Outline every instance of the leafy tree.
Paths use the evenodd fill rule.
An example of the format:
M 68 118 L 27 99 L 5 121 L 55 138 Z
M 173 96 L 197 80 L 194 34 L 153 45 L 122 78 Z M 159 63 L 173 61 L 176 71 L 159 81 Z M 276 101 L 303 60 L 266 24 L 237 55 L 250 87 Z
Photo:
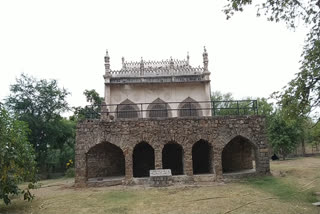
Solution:
M 299 131 L 296 124 L 296 121 L 291 121 L 285 120 L 282 114 L 281 115 L 281 111 L 276 111 L 269 120 L 268 123 L 268 130 L 269 144 L 270 142 L 273 149 L 273 151 L 282 155 L 283 159 L 285 159 L 287 155 L 291 153 L 297 146 L 298 145 Z
M 99 93 L 93 89 L 91 90 L 85 90 L 83 94 L 85 95 L 87 102 L 91 103 L 90 104 L 90 106 L 80 107 L 82 106 L 76 107 L 74 107 L 74 115 L 69 119 L 74 120 L 82 120 L 89 117 L 90 118 L 99 118 L 100 116 L 101 109 L 101 105 L 104 99 L 103 97 L 100 97 Z
M 240 101 L 234 99 L 232 93 L 228 93 L 224 94 L 219 91 L 214 91 L 216 92 L 212 92 L 211 99 L 213 103 L 213 114 L 216 115 L 253 115 L 257 113 L 256 110 L 257 104 L 256 102 L 252 102 L 253 99 L 249 97 L 249 98 Z
M 6 105 L 10 111 L 17 115 L 18 119 L 27 122 L 31 132 L 29 136 L 29 140 L 35 148 L 36 156 L 37 161 L 42 170 L 47 170 L 48 166 L 46 161 L 49 154 L 48 152 L 50 148 L 62 148 L 68 137 L 74 137 L 69 132 L 67 133 L 66 127 L 62 120 L 61 114 L 69 109 L 66 97 L 70 94 L 63 88 L 59 88 L 56 80 L 48 80 L 42 79 L 38 80 L 32 77 L 23 74 L 18 78 L 16 79 L 16 83 L 10 86 L 11 95 L 6 99 Z
M 311 113 L 319 120 L 320 116 L 315 110 L 320 107 L 320 26 L 320 0 L 311 0 L 307 1 L 295 0 L 280 0 L 276 1 L 272 0 L 264 0 L 259 2 L 250 0 L 228 0 L 229 3 L 226 6 L 224 11 L 226 14 L 228 20 L 236 11 L 243 11 L 244 7 L 254 3 L 257 7 L 257 16 L 264 14 L 269 21 L 276 21 L 274 22 L 284 21 L 289 28 L 296 28 L 301 21 L 309 28 L 309 32 L 306 36 L 305 45 L 302 53 L 302 57 L 300 71 L 292 81 L 285 87 L 283 92 L 274 94 L 274 97 L 279 98 L 279 104 L 284 108 L 288 109 L 287 112 L 290 116 L 292 118 L 300 116 L 305 117 Z
M 74 152 L 75 138 L 76 122 L 71 120 L 61 119 L 62 120 L 57 120 L 50 123 L 51 127 L 48 131 L 51 132 L 52 136 L 51 141 L 48 148 L 48 155 L 45 160 L 49 172 L 62 171 L 66 169 L 65 165 L 70 159 L 74 161 Z
M 35 176 L 36 172 L 36 168 L 35 155 L 32 146 L 28 141 L 28 137 L 27 137 L 29 130 L 26 123 L 18 120 L 10 116 L 8 112 L 3 108 L 2 104 L 0 104 L 0 199 L 4 200 L 5 205 L 10 203 L 10 195 L 16 195 L 23 194 L 25 200 L 32 200 L 34 196 L 30 193 L 29 189 L 33 188 L 33 185 L 36 181 Z M 26 189 L 20 189 L 18 184 L 24 181 L 29 181 L 30 183 Z

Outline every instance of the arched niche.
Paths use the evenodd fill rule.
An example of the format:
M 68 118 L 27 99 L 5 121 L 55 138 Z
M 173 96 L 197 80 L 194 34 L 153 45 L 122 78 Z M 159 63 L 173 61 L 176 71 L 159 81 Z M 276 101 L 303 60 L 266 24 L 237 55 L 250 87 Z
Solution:
M 87 178 L 99 178 L 119 176 L 125 176 L 125 160 L 123 152 L 121 148 L 115 145 L 108 142 L 103 142 L 92 147 L 86 154 L 87 168 Z
M 126 99 L 126 100 L 122 102 L 118 105 L 116 110 L 117 118 L 138 118 L 139 116 L 140 111 L 139 107 L 135 103 L 128 99 Z
M 133 152 L 133 176 L 136 177 L 148 177 L 149 175 L 149 170 L 155 169 L 155 160 L 154 149 L 146 142 L 141 142 L 135 146 Z
M 147 109 L 147 117 L 154 118 L 158 118 L 171 117 L 171 109 L 168 103 L 164 102 L 162 99 L 158 98 L 151 103 L 150 103 Z
M 178 116 L 181 117 L 193 117 L 202 116 L 202 113 L 201 106 L 198 102 L 193 99 L 189 97 L 188 97 L 179 104 L 178 109 Z
M 163 169 L 171 169 L 172 175 L 182 175 L 183 173 L 183 150 L 182 146 L 174 142 L 170 142 L 164 145 L 162 152 L 162 161 Z
M 257 162 L 258 164 L 256 152 L 257 154 L 257 147 L 248 139 L 242 136 L 238 135 L 228 142 L 225 146 L 222 152 L 222 165 L 223 173 L 239 172 L 249 170 L 254 170 L 256 165 Z
M 192 156 L 193 170 L 193 174 L 204 174 L 213 173 L 212 161 L 213 153 L 211 144 L 210 144 L 206 141 L 201 139 L 194 144 L 192 148 Z

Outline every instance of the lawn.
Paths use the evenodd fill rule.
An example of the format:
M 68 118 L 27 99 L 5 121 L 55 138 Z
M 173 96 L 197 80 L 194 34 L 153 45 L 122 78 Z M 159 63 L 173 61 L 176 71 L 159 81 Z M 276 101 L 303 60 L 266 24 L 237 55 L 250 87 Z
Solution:
M 33 192 L 36 196 L 32 203 L 17 199 L 12 200 L 12 205 L 6 206 L 0 201 L 0 213 L 22 213 L 45 214 L 61 213 L 65 214 L 72 213 L 80 214 L 85 213 L 132 213 L 136 214 L 151 213 L 219 213 L 223 214 L 230 213 L 242 213 L 246 214 L 255 213 L 279 213 L 283 214 L 292 213 L 308 213 L 320 214 L 320 207 L 311 206 L 311 202 L 320 201 L 319 197 L 315 196 L 314 192 L 320 192 L 320 157 L 309 157 L 283 161 L 271 162 L 271 167 L 273 176 L 267 176 L 247 179 L 225 183 L 204 183 L 196 185 L 178 185 L 165 188 L 154 188 L 139 186 L 121 186 L 77 189 L 73 187 L 73 179 L 58 179 L 41 181 L 41 187 Z

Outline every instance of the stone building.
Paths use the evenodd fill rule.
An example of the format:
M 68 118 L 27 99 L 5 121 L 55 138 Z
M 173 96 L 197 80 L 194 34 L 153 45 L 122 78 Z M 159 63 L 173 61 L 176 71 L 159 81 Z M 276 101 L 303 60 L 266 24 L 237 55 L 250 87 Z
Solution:
M 80 122 L 77 127 L 76 146 L 76 177 L 75 181 L 77 186 L 111 185 L 117 183 L 136 184 L 148 181 L 149 169 L 171 169 L 173 176 L 173 181 L 186 182 L 207 180 L 211 181 L 220 180 L 227 176 L 243 176 L 255 174 L 264 174 L 269 172 L 269 163 L 267 141 L 265 133 L 265 119 L 255 114 L 238 114 L 246 108 L 239 108 L 238 101 L 236 110 L 238 115 L 217 116 L 215 105 L 210 99 L 210 73 L 208 69 L 208 54 L 204 48 L 203 59 L 203 67 L 192 67 L 189 62 L 190 58 L 188 53 L 186 60 L 178 60 L 172 59 L 160 61 L 145 61 L 141 58 L 141 62 L 126 62 L 122 57 L 122 69 L 115 71 L 110 69 L 110 58 L 107 51 L 105 58 L 105 72 L 104 76 L 105 90 L 105 102 L 102 108 L 100 119 L 91 119 Z

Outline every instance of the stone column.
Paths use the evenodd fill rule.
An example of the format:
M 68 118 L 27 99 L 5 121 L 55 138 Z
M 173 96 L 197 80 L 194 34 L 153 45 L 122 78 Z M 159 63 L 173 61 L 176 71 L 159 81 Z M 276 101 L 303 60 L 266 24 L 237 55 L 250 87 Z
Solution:
M 123 151 L 125 158 L 125 179 L 127 183 L 130 183 L 131 179 L 132 181 L 133 175 L 133 161 L 132 157 L 133 153 L 133 150 L 129 148 L 125 148 Z
M 255 152 L 256 159 L 255 157 L 256 163 L 256 172 L 260 174 L 265 174 L 270 173 L 270 169 L 269 154 L 268 148 L 265 145 L 265 148 L 260 148 L 258 152 Z
M 78 187 L 84 187 L 86 186 L 87 176 L 87 164 L 86 155 L 84 154 L 76 154 L 75 157 L 75 186 Z
M 163 146 L 157 145 L 155 149 L 154 148 L 155 156 L 155 169 L 162 169 L 162 152 Z
M 188 175 L 189 176 L 193 176 L 193 170 L 192 153 L 192 148 L 190 147 L 185 147 L 184 150 L 185 148 L 184 155 L 184 174 Z
M 222 162 L 222 150 L 218 148 L 214 148 L 213 153 L 213 158 L 214 156 L 213 161 L 214 169 L 216 181 L 219 181 L 223 179 L 223 175 Z

